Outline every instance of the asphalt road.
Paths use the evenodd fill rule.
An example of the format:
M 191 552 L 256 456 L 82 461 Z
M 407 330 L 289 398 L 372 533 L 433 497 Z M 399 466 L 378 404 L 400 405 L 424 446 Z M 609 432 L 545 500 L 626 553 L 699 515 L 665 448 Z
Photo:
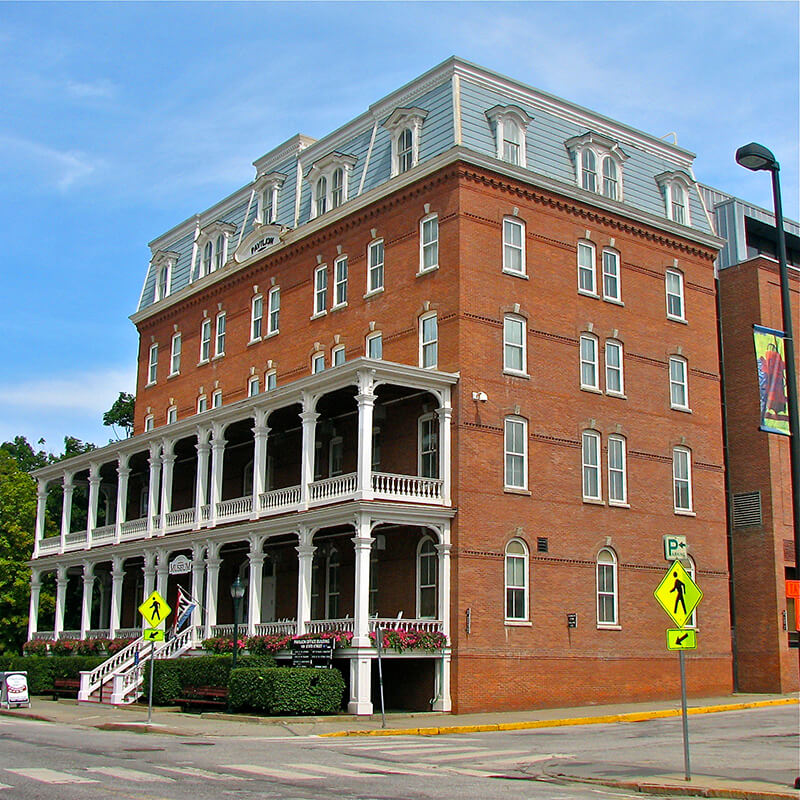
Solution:
M 620 778 L 684 774 L 680 719 L 434 737 L 280 738 L 185 738 L 166 735 L 109 732 L 3 717 L 0 721 L 0 800 L 106 800 L 207 800 L 223 798 L 276 798 L 282 800 L 426 800 L 436 798 L 491 800 L 602 800 L 643 795 L 559 780 L 556 773 Z M 692 771 L 736 782 L 758 780 L 790 787 L 796 775 L 799 738 L 797 705 L 690 717 Z

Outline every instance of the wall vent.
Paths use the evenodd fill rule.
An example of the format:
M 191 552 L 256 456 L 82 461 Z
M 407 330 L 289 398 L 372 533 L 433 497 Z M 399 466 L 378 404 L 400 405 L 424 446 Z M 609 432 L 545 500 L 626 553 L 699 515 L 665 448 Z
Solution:
M 733 526 L 735 529 L 748 527 L 757 527 L 762 525 L 762 520 L 761 497 L 760 491 L 735 494 L 733 496 Z
M 537 537 L 537 552 L 548 552 L 549 548 L 549 543 L 547 537 Z

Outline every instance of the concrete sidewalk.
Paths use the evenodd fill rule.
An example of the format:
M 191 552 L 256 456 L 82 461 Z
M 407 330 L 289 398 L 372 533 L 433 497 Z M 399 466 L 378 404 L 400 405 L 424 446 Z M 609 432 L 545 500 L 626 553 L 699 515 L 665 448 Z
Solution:
M 154 708 L 151 725 L 147 725 L 147 709 L 139 705 L 119 707 L 65 700 L 56 701 L 34 697 L 30 709 L 0 710 L 0 714 L 73 726 L 122 731 L 150 732 L 188 737 L 280 737 L 323 736 L 327 737 L 432 735 L 515 730 L 578 725 L 641 721 L 680 716 L 680 701 L 665 701 L 570 708 L 457 715 L 436 713 L 391 713 L 386 715 L 386 727 L 382 728 L 380 714 L 367 717 L 346 715 L 274 718 L 219 713 L 187 714 L 172 708 Z M 691 782 L 686 782 L 681 774 L 648 774 L 644 768 L 631 765 L 624 775 L 604 773 L 603 764 L 574 764 L 565 773 L 563 765 L 556 771 L 546 771 L 537 777 L 541 779 L 595 783 L 653 795 L 719 797 L 747 800 L 800 800 L 800 793 L 789 788 L 762 781 L 736 782 L 710 775 L 694 774 Z M 798 695 L 734 695 L 720 698 L 693 698 L 688 701 L 689 714 L 703 714 L 798 703 Z

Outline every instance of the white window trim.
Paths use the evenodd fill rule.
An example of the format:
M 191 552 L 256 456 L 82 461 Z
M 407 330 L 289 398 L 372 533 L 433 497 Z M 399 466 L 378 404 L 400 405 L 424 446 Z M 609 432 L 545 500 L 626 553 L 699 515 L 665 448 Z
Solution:
M 668 171 L 655 176 L 664 200 L 666 218 L 676 224 L 690 227 L 692 223 L 691 216 L 691 189 L 694 182 L 688 174 L 680 171 Z M 685 203 L 683 208 L 685 219 L 681 221 L 675 219 L 673 204 L 673 188 L 677 184 L 683 191 Z
M 343 255 L 334 260 L 333 271 L 333 281 L 334 281 L 331 310 L 342 308 L 347 306 L 348 283 L 349 275 L 348 255 Z M 345 266 L 345 275 L 344 280 L 339 280 L 339 265 L 343 263 Z M 340 301 L 338 298 L 340 294 L 339 287 L 344 286 L 344 299 Z
M 312 355 L 311 362 L 311 374 L 318 374 L 325 371 L 325 352 L 317 352 Z
M 374 332 L 367 335 L 365 341 L 365 354 L 368 358 L 373 357 L 369 355 L 370 349 L 370 343 L 372 340 L 379 339 L 381 340 L 381 356 L 379 357 L 382 361 L 383 357 L 382 336 L 382 332 L 378 331 L 379 332 Z
M 595 132 L 590 131 L 581 135 L 567 139 L 565 145 L 573 161 L 575 169 L 575 182 L 578 188 L 590 194 L 597 195 L 616 202 L 624 202 L 624 171 L 623 166 L 628 157 L 615 140 L 611 138 Z M 609 158 L 615 163 L 617 174 L 617 197 L 610 197 L 604 193 L 604 161 Z M 591 152 L 595 157 L 595 189 L 583 187 L 583 170 L 586 152 Z
M 144 417 L 143 431 L 146 432 L 152 431 L 154 428 L 154 414 L 149 414 Z
M 517 105 L 497 105 L 484 112 L 494 131 L 496 149 L 495 156 L 499 160 L 509 163 L 504 157 L 505 127 L 509 125 L 516 125 L 520 135 L 520 154 L 519 163 L 515 165 L 523 168 L 527 168 L 527 128 L 533 118 Z
M 439 584 L 438 555 L 436 551 L 436 544 L 432 537 L 428 536 L 423 536 L 417 546 L 416 555 L 416 619 L 434 619 L 436 616 L 436 610 L 438 606 Z M 435 578 L 433 584 L 421 585 L 421 566 L 422 550 L 424 545 L 429 542 L 434 546 L 434 572 Z M 432 588 L 434 589 L 434 611 L 432 616 L 422 617 L 421 600 L 421 590 L 424 588 Z
M 503 373 L 525 377 L 529 377 L 527 370 L 527 321 L 523 316 L 516 314 L 505 314 L 503 318 Z M 506 358 L 506 349 L 509 345 L 506 339 L 506 323 L 508 320 L 520 323 L 522 333 L 520 346 L 511 342 L 511 346 L 515 348 L 520 347 L 522 352 L 522 368 L 519 370 L 508 365 Z
M 599 341 L 596 335 L 588 333 L 583 333 L 579 339 L 579 370 L 580 388 L 587 391 L 600 392 L 599 357 Z M 594 369 L 595 382 L 592 384 L 584 382 L 584 364 L 592 364 Z M 584 358 L 584 350 L 583 345 L 584 341 L 593 343 L 594 347 L 594 357 L 593 362 Z
M 596 247 L 594 243 L 588 240 L 583 239 L 578 241 L 576 259 L 578 293 L 587 296 L 598 297 L 597 286 L 597 274 Z M 592 288 L 588 289 L 581 286 L 581 271 L 590 272 L 580 264 L 580 255 L 582 247 L 588 249 L 591 253 L 591 270 Z
M 192 276 L 197 279 L 201 278 L 217 270 L 219 243 L 219 237 L 222 236 L 222 267 L 227 263 L 230 254 L 230 238 L 236 231 L 236 227 L 232 224 L 216 221 L 201 229 L 196 241 L 194 250 L 195 262 L 192 266 Z M 204 258 L 206 246 L 211 243 L 211 257 L 209 267 L 207 270 Z
M 272 369 L 265 372 L 264 387 L 264 391 L 266 392 L 274 390 L 277 386 L 277 369 Z M 274 386 L 270 386 L 271 380 L 274 379 Z
M 152 343 L 149 349 L 148 364 L 147 381 L 146 386 L 151 386 L 157 384 L 158 355 L 159 347 L 157 343 Z
M 528 476 L 529 465 L 528 462 L 528 422 L 525 418 L 514 415 L 509 415 L 504 418 L 503 438 L 504 440 L 503 459 L 504 489 L 514 491 L 527 491 L 529 483 Z M 522 469 L 523 485 L 510 484 L 507 465 L 507 458 L 509 454 L 517 458 L 522 457 Z M 513 425 L 520 424 L 522 427 L 522 453 L 514 452 L 508 449 L 509 441 L 508 430 L 509 422 Z
M 279 189 L 283 186 L 286 176 L 280 173 L 274 172 L 260 175 L 259 175 L 253 185 L 253 191 L 255 192 L 257 200 L 256 220 L 260 225 L 275 224 L 277 217 L 277 209 Z M 266 205 L 264 201 L 267 195 L 270 195 L 272 202 L 272 219 L 265 219 Z
M 438 213 L 431 213 L 421 219 L 419 227 L 419 239 L 420 243 L 419 254 L 420 258 L 418 275 L 419 275 L 439 269 L 439 236 Z M 430 242 L 425 242 L 424 234 L 425 224 L 435 220 L 436 222 L 436 238 Z M 436 249 L 436 256 L 435 263 L 428 266 L 425 265 L 425 248 L 433 246 L 434 242 Z
M 418 419 L 417 432 L 417 475 L 421 477 L 433 477 L 438 478 L 439 440 L 438 426 L 436 429 L 436 446 L 435 450 L 423 451 L 423 430 L 426 422 L 437 422 L 436 414 L 432 412 L 421 415 Z M 425 476 L 423 472 L 423 455 L 425 452 L 432 453 L 436 452 L 436 458 L 432 461 L 436 466 L 436 476 Z
M 679 515 L 694 515 L 693 502 L 692 471 L 692 456 L 691 451 L 688 447 L 680 446 L 673 447 L 672 471 L 673 491 L 673 502 L 674 512 Z M 677 503 L 677 479 L 676 469 L 678 462 L 677 453 L 684 453 L 686 456 L 687 476 L 688 498 L 688 507 L 679 507 Z
M 215 319 L 214 334 L 213 340 L 214 342 L 214 359 L 220 358 L 225 355 L 225 348 L 227 333 L 227 325 L 226 312 L 223 311 L 218 313 Z M 220 347 L 220 339 L 222 342 L 222 347 Z
M 167 409 L 166 418 L 166 424 L 174 424 L 178 419 L 178 410 L 176 406 L 172 405 Z
M 582 457 L 581 461 L 582 467 L 581 471 L 582 493 L 583 502 L 602 502 L 602 461 L 601 434 L 593 430 L 583 430 L 581 436 L 581 451 Z M 597 495 L 592 495 L 587 493 L 586 469 L 588 468 L 596 470 L 597 478 Z M 597 458 L 596 463 L 591 463 L 587 461 L 587 449 L 586 445 L 587 439 L 591 439 L 595 441 L 595 450 Z
M 601 254 L 601 266 L 602 296 L 605 301 L 622 304 L 621 289 L 621 256 L 618 250 L 608 247 L 604 247 Z M 606 254 L 614 257 L 616 265 L 616 277 L 617 295 L 615 296 L 606 293 Z
M 346 350 L 344 345 L 339 345 L 332 348 L 331 353 L 331 366 L 340 366 L 344 364 L 346 360 Z M 337 356 L 341 352 L 343 356 L 341 364 L 336 364 Z
M 507 543 L 504 552 L 504 560 L 503 564 L 504 574 L 504 620 L 508 623 L 519 623 L 528 622 L 530 618 L 529 597 L 529 550 L 526 544 L 522 539 L 514 538 Z M 520 617 L 509 616 L 508 597 L 508 589 L 523 589 L 523 601 L 524 615 Z M 510 558 L 523 560 L 523 586 L 509 586 L 508 581 L 508 562 Z M 520 544 L 523 550 L 522 554 L 516 553 L 510 554 L 509 549 L 512 544 Z
M 610 548 L 606 547 L 601 549 L 598 554 L 596 561 L 596 583 L 595 587 L 596 605 L 596 623 L 598 629 L 619 629 L 619 586 L 618 559 L 616 553 Z M 613 599 L 613 603 L 614 617 L 613 621 L 600 621 L 600 584 L 599 577 L 601 565 L 605 567 L 611 567 L 613 579 L 613 591 L 610 593 L 604 590 L 603 595 L 605 596 L 610 594 Z M 608 553 L 611 557 L 610 561 L 601 561 L 601 554 Z
M 675 410 L 690 412 L 691 410 L 689 403 L 688 382 L 688 362 L 686 358 L 681 356 L 674 355 L 669 357 L 668 362 L 668 370 L 670 401 L 670 407 Z M 673 362 L 682 364 L 683 368 L 683 380 L 680 384 L 683 388 L 683 392 L 685 400 L 685 404 L 679 404 L 674 402 L 672 388 L 679 383 L 674 381 L 672 375 L 672 366 Z
M 180 374 L 180 365 L 182 353 L 182 338 L 180 332 L 176 332 L 173 336 L 171 341 L 170 358 L 170 372 L 168 377 L 176 376 Z
M 332 152 L 312 164 L 305 177 L 311 188 L 311 196 L 310 219 L 314 219 L 333 210 L 333 173 L 338 169 L 342 169 L 342 201 L 335 207 L 339 208 L 349 200 L 348 189 L 352 170 L 358 160 L 353 156 L 337 152 Z M 325 178 L 325 209 L 322 213 L 318 212 L 318 205 L 320 198 L 318 194 L 319 181 Z
M 211 318 L 204 318 L 201 324 L 200 343 L 200 357 L 198 365 L 208 363 L 211 357 L 212 341 L 213 337 L 212 322 Z M 204 344 L 207 344 L 208 353 L 204 356 Z M 208 333 L 207 340 L 204 336 L 206 329 Z
M 200 414 L 208 410 L 209 406 L 208 405 L 208 397 L 204 394 L 198 397 L 196 407 L 196 413 Z M 204 401 L 206 407 L 201 409 L 201 405 Z
M 434 369 L 438 369 L 438 345 L 439 341 L 438 328 L 438 317 L 437 312 L 429 312 L 419 317 L 418 325 L 419 357 L 419 365 L 421 368 Z M 435 338 L 429 342 L 424 341 L 424 322 L 433 318 L 435 325 Z M 426 348 L 433 347 L 435 357 L 432 364 L 425 364 L 425 358 Z
M 608 451 L 607 462 L 608 478 L 608 506 L 629 507 L 628 498 L 627 469 L 627 443 L 624 436 L 617 434 L 608 435 L 607 443 Z M 612 484 L 611 477 L 612 473 L 611 446 L 612 441 L 621 443 L 622 466 L 620 471 L 622 476 L 622 498 L 620 499 L 611 497 L 611 488 Z
M 428 112 L 421 108 L 413 107 L 395 109 L 382 126 L 389 131 L 391 144 L 391 178 L 401 174 L 399 158 L 399 139 L 404 130 L 410 129 L 412 138 L 412 154 L 410 170 L 419 164 L 419 152 L 422 127 Z
M 276 286 L 271 288 L 268 294 L 267 317 L 267 337 L 277 335 L 280 330 L 280 287 Z M 277 308 L 273 308 L 275 296 L 277 299 Z M 275 316 L 277 324 L 273 326 L 273 316 Z
M 605 362 L 605 384 L 606 394 L 617 397 L 625 397 L 624 359 L 624 346 L 621 341 L 614 339 L 607 339 L 604 346 Z M 608 357 L 609 348 L 618 348 L 619 352 L 619 374 L 620 390 L 609 389 L 609 373 L 611 370 Z
M 311 318 L 312 319 L 327 315 L 328 303 L 328 270 L 327 263 L 316 267 L 314 271 L 313 282 L 313 312 Z M 324 277 L 324 284 L 320 287 L 320 276 Z M 320 307 L 320 299 L 323 300 Z
M 259 293 L 252 298 L 251 303 L 250 338 L 250 343 L 260 342 L 263 337 L 264 308 L 263 295 Z M 260 302 L 260 313 L 256 317 L 256 304 Z M 256 324 L 258 321 L 258 331 L 256 331 Z
M 154 279 L 153 302 L 157 302 L 168 296 L 172 290 L 172 281 L 174 269 L 180 257 L 179 252 L 159 250 L 155 252 L 151 260 L 152 273 Z M 162 290 L 160 277 L 163 269 L 166 269 L 167 277 L 165 290 Z
M 384 239 L 380 238 L 370 242 L 367 247 L 367 256 L 366 260 L 367 276 L 366 284 L 367 289 L 364 298 L 384 291 L 385 283 L 386 253 Z M 382 246 L 383 259 L 381 263 L 381 283 L 377 286 L 372 286 L 372 271 L 374 266 L 372 262 L 372 257 L 373 249 L 378 245 Z
M 668 319 L 680 322 L 686 322 L 686 309 L 685 286 L 684 275 L 679 269 L 667 269 L 665 272 L 665 288 L 666 314 Z M 672 314 L 669 309 L 669 300 L 670 296 L 679 296 L 681 303 L 681 315 Z M 677 276 L 679 280 L 680 291 L 677 295 L 669 293 L 668 281 L 670 275 Z
M 526 224 L 524 220 L 514 216 L 504 216 L 501 225 L 502 255 L 502 269 L 503 273 L 519 277 L 527 277 L 526 231 Z M 507 265 L 506 260 L 506 247 L 510 247 L 516 250 L 518 245 L 506 241 L 506 224 L 510 224 L 520 229 L 520 247 L 519 245 L 521 269 L 517 270 Z
M 223 393 L 221 389 L 217 389 L 212 393 L 211 402 L 211 407 L 212 409 L 221 407 L 223 403 Z
M 260 392 L 260 383 L 258 375 L 253 375 L 248 378 L 246 388 L 248 397 L 257 396 Z M 255 392 L 252 391 L 252 388 L 255 384 Z

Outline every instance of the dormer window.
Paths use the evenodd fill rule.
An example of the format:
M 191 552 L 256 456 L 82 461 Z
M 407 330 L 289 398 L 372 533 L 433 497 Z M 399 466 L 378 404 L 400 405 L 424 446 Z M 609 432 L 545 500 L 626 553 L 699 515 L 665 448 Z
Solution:
M 259 224 L 274 224 L 277 216 L 278 193 L 284 182 L 286 176 L 280 173 L 273 172 L 259 175 L 253 185 L 257 200 L 256 219 Z
M 689 175 L 681 171 L 666 172 L 656 176 L 656 180 L 661 190 L 664 199 L 667 218 L 679 224 L 689 226 L 691 222 L 688 198 L 689 198 L 689 191 L 693 181 Z
M 391 140 L 391 173 L 392 177 L 412 169 L 419 161 L 419 148 L 422 125 L 428 113 L 423 109 L 415 107 L 395 109 L 382 126 L 390 132 Z
M 202 229 L 197 240 L 197 251 L 198 255 L 197 276 L 202 277 L 223 267 L 228 259 L 228 249 L 230 237 L 236 230 L 234 225 L 217 221 Z
M 513 105 L 503 106 L 497 105 L 485 112 L 494 132 L 496 143 L 496 157 L 512 165 L 526 167 L 526 129 L 532 119 L 521 107 Z
M 306 177 L 312 189 L 311 218 L 315 218 L 331 210 L 338 208 L 348 199 L 347 192 L 349 175 L 356 162 L 356 157 L 335 152 L 324 157 L 313 164 Z
M 616 201 L 621 201 L 623 197 L 622 188 L 622 165 L 627 157 L 616 141 L 606 136 L 591 131 L 568 140 L 564 143 L 575 165 L 576 181 L 581 188 L 587 191 L 599 194 Z
M 171 294 L 172 284 L 172 275 L 174 267 L 177 262 L 179 257 L 179 253 L 170 251 L 157 251 L 154 256 L 151 263 L 155 273 L 154 303 L 160 300 Z

